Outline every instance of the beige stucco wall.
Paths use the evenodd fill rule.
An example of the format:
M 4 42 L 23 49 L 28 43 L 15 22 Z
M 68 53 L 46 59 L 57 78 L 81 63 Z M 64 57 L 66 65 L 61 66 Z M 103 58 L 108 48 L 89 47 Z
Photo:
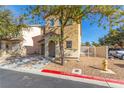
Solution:
M 81 28 L 80 24 L 74 24 L 65 28 L 65 38 L 68 37 L 65 41 L 64 43 L 65 51 L 65 55 L 69 57 L 74 57 L 79 58 L 80 57 L 80 53 L 81 39 L 81 35 L 80 31 L 81 33 Z M 72 41 L 72 48 L 70 49 L 66 48 L 66 41 L 67 41 L 70 40 Z

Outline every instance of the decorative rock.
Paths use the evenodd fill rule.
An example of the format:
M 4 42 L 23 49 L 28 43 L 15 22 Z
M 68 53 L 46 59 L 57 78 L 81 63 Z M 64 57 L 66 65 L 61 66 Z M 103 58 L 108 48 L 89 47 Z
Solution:
M 49 61 L 42 57 L 37 55 L 31 55 L 33 56 L 19 57 L 10 57 L 10 58 L 6 60 L 1 64 L 0 65 L 6 68 L 13 68 L 26 70 L 27 69 L 35 69 L 40 70 L 41 69 L 49 63 Z
M 23 62 L 25 63 L 31 60 L 27 59 L 24 59 Z

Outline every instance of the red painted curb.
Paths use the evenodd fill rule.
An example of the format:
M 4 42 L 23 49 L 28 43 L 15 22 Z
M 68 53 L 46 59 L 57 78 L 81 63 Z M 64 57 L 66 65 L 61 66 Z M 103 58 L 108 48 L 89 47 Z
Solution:
M 70 76 L 82 78 L 87 79 L 96 80 L 100 81 L 113 83 L 120 84 L 124 84 L 124 81 L 117 80 L 111 79 L 105 78 L 107 79 L 105 79 L 101 77 L 91 76 L 85 75 L 81 75 L 69 73 L 58 71 L 51 70 L 43 69 L 45 70 L 41 70 L 41 72 L 49 73 L 63 75 Z

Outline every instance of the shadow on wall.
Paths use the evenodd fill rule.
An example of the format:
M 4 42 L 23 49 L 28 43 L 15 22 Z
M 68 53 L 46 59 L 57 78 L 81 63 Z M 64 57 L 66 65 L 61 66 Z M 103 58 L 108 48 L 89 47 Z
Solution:
M 76 49 L 65 49 L 65 51 L 64 52 L 66 57 L 78 57 L 78 50 Z
M 26 52 L 28 55 L 33 54 L 40 54 L 41 49 L 41 45 L 38 41 L 42 40 L 41 39 L 41 35 L 37 35 L 39 36 L 32 37 L 33 42 L 33 46 L 25 46 L 26 50 Z

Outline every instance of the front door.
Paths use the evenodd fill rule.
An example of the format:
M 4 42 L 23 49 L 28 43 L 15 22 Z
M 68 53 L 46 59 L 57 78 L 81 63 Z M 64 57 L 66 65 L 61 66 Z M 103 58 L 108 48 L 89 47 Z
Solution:
M 55 57 L 55 42 L 54 41 L 50 41 L 49 44 L 49 57 Z

